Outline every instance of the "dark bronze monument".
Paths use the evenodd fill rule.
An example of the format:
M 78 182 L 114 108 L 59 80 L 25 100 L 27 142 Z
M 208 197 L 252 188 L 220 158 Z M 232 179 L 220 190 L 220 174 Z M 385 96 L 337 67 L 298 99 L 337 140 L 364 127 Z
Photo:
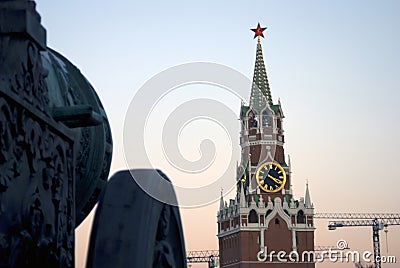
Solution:
M 106 114 L 93 88 L 76 67 L 60 54 L 46 46 L 46 30 L 42 27 L 33 0 L 0 0 L 0 267 L 74 267 L 74 230 L 91 211 L 101 196 L 103 196 L 96 217 L 88 262 L 88 267 L 100 267 L 103 252 L 118 260 L 113 267 L 119 267 L 132 261 L 131 255 L 138 259 L 133 261 L 142 267 L 182 267 L 186 265 L 183 239 L 178 208 L 160 203 L 144 193 L 134 182 L 127 172 L 118 173 L 110 182 L 104 195 L 112 154 L 112 137 Z M 127 212 L 126 217 L 111 218 L 103 217 L 110 213 L 103 205 L 113 203 L 116 215 Z M 99 243 L 106 233 L 113 242 L 114 251 L 110 251 Z M 122 229 L 132 235 L 123 241 L 131 246 L 118 245 L 118 236 Z M 138 171 L 138 175 L 151 179 L 151 171 Z M 149 248 L 143 250 L 139 241 L 149 241 Z M 135 230 L 128 230 L 133 222 L 137 225 Z M 127 207 L 138 209 L 133 214 Z M 152 213 L 147 213 L 150 206 Z M 124 194 L 115 195 L 119 191 Z M 98 233 L 103 230 L 108 232 Z
M 0 2 L 0 168 L 0 266 L 5 267 L 35 266 L 46 267 L 74 267 L 74 230 L 92 209 L 106 183 L 111 160 L 112 146 L 111 135 L 106 115 L 94 90 L 78 69 L 58 53 L 46 47 L 46 33 L 40 22 L 40 17 L 35 10 L 35 4 L 31 1 L 4 1 Z
M 167 189 L 160 187 L 156 178 L 161 175 L 165 180 L 170 181 L 161 171 L 148 169 L 121 171 L 112 176 L 99 203 L 93 225 L 87 263 L 87 267 L 94 268 L 106 268 L 110 267 L 119 268 L 129 267 L 186 268 L 186 256 L 180 216 L 178 208 L 161 202 L 153 198 L 144 192 L 132 177 L 141 180 L 145 180 L 153 184 L 154 189 L 170 194 L 171 198 L 175 198 L 172 186 Z

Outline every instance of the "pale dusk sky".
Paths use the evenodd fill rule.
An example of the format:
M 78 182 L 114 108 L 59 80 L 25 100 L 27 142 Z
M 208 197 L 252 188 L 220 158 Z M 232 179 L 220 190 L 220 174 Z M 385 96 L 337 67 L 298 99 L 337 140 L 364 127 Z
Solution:
M 256 43 L 250 30 L 260 22 L 263 27 L 268 27 L 262 42 L 264 57 L 274 102 L 280 98 L 285 116 L 285 152 L 292 156 L 294 193 L 297 198 L 304 195 L 306 179 L 310 183 L 311 197 L 317 212 L 399 212 L 398 191 L 400 187 L 398 165 L 400 146 L 400 113 L 397 109 L 400 105 L 400 30 L 400 2 L 394 1 L 167 1 L 138 2 L 134 1 L 84 1 L 72 0 L 67 2 L 51 1 L 37 1 L 37 7 L 48 36 L 48 45 L 65 56 L 78 67 L 95 88 L 106 110 L 113 131 L 114 151 L 111 174 L 126 167 L 123 149 L 123 129 L 125 114 L 136 91 L 151 77 L 169 67 L 188 62 L 201 61 L 215 62 L 235 69 L 251 78 L 255 62 Z M 217 249 L 216 218 L 217 202 L 210 205 L 181 211 L 187 250 Z M 334 245 L 338 239 L 346 239 L 353 250 L 372 250 L 372 228 L 350 228 L 327 232 L 327 221 L 318 221 L 315 245 Z M 92 215 L 76 231 L 76 267 L 84 267 L 87 245 Z M 400 227 L 389 227 L 387 252 L 385 236 L 381 231 L 382 253 L 400 257 Z M 324 263 L 316 267 L 353 267 L 353 265 Z M 197 148 L 199 140 L 181 149 L 190 155 L 190 148 Z M 231 100 L 232 110 L 239 111 L 238 101 Z M 169 166 L 157 166 L 168 174 Z M 205 131 L 214 132 L 211 124 Z M 235 194 L 228 193 L 227 199 Z

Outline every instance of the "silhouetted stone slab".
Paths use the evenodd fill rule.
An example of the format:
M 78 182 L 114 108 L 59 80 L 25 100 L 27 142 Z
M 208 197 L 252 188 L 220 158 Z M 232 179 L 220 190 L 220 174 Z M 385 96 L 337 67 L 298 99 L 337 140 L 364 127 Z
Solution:
M 101 198 L 97 209 L 93 225 L 87 263 L 87 267 L 162 267 L 186 267 L 186 256 L 180 216 L 178 208 L 158 201 L 145 193 L 138 185 L 132 175 L 137 179 L 154 183 L 154 187 L 160 187 L 158 178 L 160 173 L 167 181 L 168 179 L 161 171 L 145 169 L 121 171 L 112 176 L 108 183 L 104 194 Z M 168 188 L 160 189 L 164 193 L 172 194 L 171 198 L 176 198 L 171 184 Z

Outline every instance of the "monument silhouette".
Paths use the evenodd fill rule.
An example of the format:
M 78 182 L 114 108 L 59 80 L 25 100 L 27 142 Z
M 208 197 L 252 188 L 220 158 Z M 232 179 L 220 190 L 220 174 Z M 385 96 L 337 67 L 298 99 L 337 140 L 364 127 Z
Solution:
M 46 45 L 46 33 L 33 0 L 0 0 L 0 267 L 74 267 L 74 230 L 85 218 L 100 199 L 99 208 L 96 214 L 89 252 L 88 267 L 187 267 L 180 217 L 178 209 L 153 199 L 141 190 L 132 178 L 132 174 L 151 180 L 153 176 L 168 178 L 159 171 L 152 170 L 124 171 L 116 174 L 107 183 L 112 155 L 112 139 L 108 119 L 95 90 L 77 68 L 63 56 Z M 169 193 L 175 197 L 172 188 Z M 102 243 L 103 239 L 107 239 L 108 243 Z

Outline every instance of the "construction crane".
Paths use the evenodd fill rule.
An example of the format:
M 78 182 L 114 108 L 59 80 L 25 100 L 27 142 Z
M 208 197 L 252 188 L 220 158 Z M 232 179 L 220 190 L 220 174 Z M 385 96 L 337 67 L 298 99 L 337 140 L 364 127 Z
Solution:
M 333 250 L 337 251 L 341 251 L 350 249 L 347 244 L 345 247 L 340 247 L 340 248 L 336 246 L 314 246 L 314 251 L 317 252 Z
M 314 219 L 321 219 L 344 220 L 346 221 L 330 221 L 328 227 L 331 230 L 342 227 L 372 226 L 373 230 L 373 243 L 375 268 L 381 268 L 379 234 L 379 230 L 390 225 L 400 225 L 400 214 L 396 213 L 314 213 Z M 187 263 L 208 263 L 208 268 L 215 268 L 219 259 L 219 250 L 199 250 L 197 251 L 187 251 Z M 344 250 L 349 248 L 336 248 L 332 246 L 315 246 L 314 250 L 318 255 L 318 252 L 331 249 Z
M 208 268 L 213 268 L 217 266 L 219 261 L 219 250 L 199 250 L 195 251 L 187 251 L 186 254 L 187 262 L 188 264 L 193 263 L 208 263 Z M 317 258 L 320 258 L 320 252 L 330 250 L 342 250 L 349 249 L 348 247 L 344 248 L 338 248 L 335 246 L 316 246 L 315 245 L 314 250 L 316 253 Z
M 374 218 L 381 219 L 398 219 L 400 216 L 400 214 L 396 213 L 318 213 L 314 214 L 314 219 L 352 219 L 350 220 L 359 219 L 376 219 Z
M 345 221 L 330 221 L 328 226 L 329 230 L 336 230 L 336 228 L 345 227 L 351 227 L 372 226 L 373 232 L 373 242 L 374 260 L 375 268 L 381 268 L 380 242 L 379 241 L 379 231 L 388 226 L 393 225 L 400 225 L 400 214 L 392 213 L 318 213 L 314 215 L 314 218 L 323 219 L 333 219 L 338 220 L 345 219 Z
M 216 266 L 219 259 L 219 250 L 199 250 L 195 251 L 189 251 L 186 253 L 187 257 L 187 263 L 208 263 L 208 267 L 211 268 L 217 267 Z

